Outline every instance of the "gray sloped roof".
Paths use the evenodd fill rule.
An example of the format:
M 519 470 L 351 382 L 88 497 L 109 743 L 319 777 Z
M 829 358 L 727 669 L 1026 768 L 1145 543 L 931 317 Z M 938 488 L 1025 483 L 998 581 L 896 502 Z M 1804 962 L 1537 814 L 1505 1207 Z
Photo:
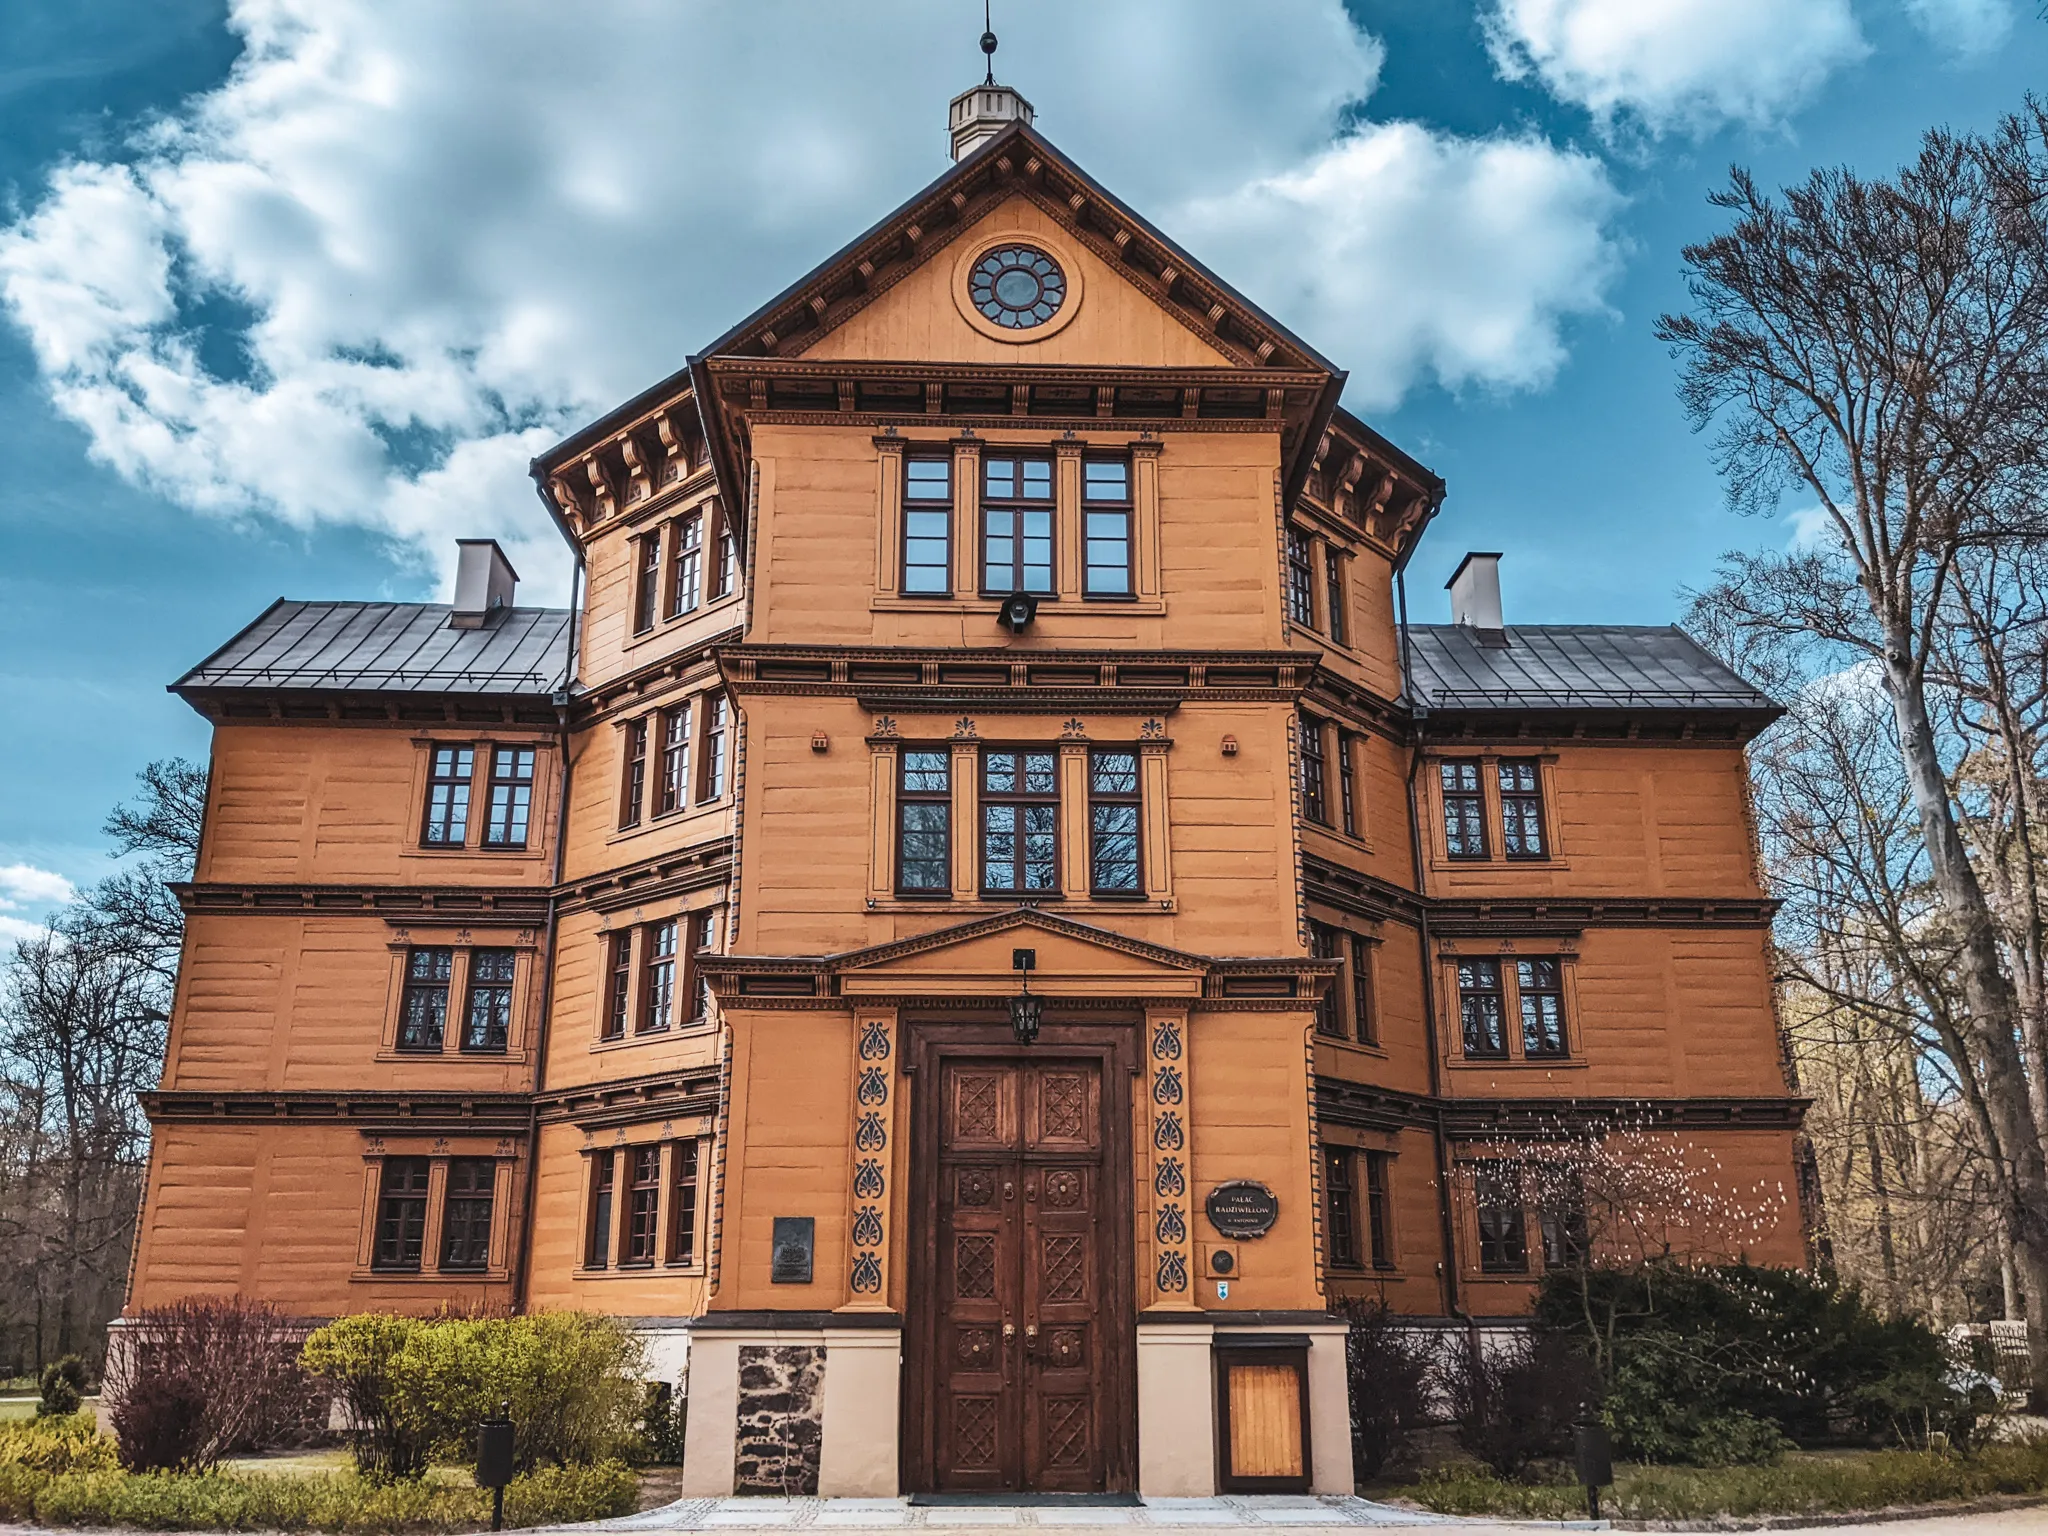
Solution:
M 1411 685 L 1420 701 L 1435 710 L 1623 708 L 1736 710 L 1778 712 L 1774 702 L 1727 667 L 1676 626 L 1649 627 L 1584 625 L 1516 626 L 1503 631 L 1507 644 L 1482 644 L 1482 631 L 1458 625 L 1411 625 Z
M 569 610 L 515 607 L 503 610 L 488 626 L 474 629 L 449 628 L 450 606 L 434 604 L 359 602 L 305 602 L 280 599 L 225 645 L 173 684 L 173 691 L 236 689 L 548 696 L 562 689 L 567 663 L 570 617 Z

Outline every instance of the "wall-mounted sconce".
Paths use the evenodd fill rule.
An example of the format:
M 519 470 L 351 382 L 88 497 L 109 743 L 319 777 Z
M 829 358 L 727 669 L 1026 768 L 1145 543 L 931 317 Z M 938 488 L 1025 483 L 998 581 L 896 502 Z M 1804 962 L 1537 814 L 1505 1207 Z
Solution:
M 1042 1021 L 1042 1003 L 1028 992 L 1028 975 L 1035 966 L 1035 949 L 1013 948 L 1013 968 L 1022 974 L 1022 992 L 1010 1000 L 1010 1017 L 1015 1038 L 1020 1045 L 1031 1045 L 1039 1034 Z
M 1222 754 L 1228 757 L 1237 755 L 1239 750 L 1239 743 L 1235 735 L 1225 734 L 1221 740 L 1221 748 Z
M 828 735 L 821 731 L 815 731 L 811 740 L 811 748 L 814 753 L 822 754 L 828 752 L 830 743 Z

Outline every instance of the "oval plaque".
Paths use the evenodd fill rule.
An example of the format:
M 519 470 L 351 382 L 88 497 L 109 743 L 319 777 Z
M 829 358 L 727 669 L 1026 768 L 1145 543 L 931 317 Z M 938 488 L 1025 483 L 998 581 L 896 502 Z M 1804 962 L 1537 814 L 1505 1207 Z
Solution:
M 1277 1220 L 1279 1206 L 1277 1198 L 1269 1187 L 1255 1181 L 1239 1180 L 1222 1183 L 1208 1194 L 1204 1209 L 1211 1224 L 1225 1236 L 1242 1239 L 1261 1237 L 1270 1231 Z

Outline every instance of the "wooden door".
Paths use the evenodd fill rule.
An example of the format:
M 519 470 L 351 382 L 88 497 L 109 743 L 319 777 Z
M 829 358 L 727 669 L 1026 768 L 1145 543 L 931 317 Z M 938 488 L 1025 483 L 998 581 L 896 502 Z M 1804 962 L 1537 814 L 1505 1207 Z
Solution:
M 978 1061 L 947 1060 L 941 1076 L 937 1230 L 936 1325 L 932 1351 L 934 1482 L 939 1490 L 1094 1492 L 1105 1487 L 1106 1440 L 1104 1160 L 1101 1069 L 1099 1061 Z

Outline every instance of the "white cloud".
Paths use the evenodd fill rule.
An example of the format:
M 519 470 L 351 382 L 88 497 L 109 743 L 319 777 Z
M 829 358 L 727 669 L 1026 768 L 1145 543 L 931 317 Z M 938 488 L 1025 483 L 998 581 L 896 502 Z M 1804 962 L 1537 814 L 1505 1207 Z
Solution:
M 1847 0 L 1496 0 L 1484 23 L 1497 68 L 1509 79 L 1536 77 L 1552 95 L 1585 108 L 1609 131 L 1624 119 L 1655 134 L 1679 129 L 1703 134 L 1729 121 L 1771 127 L 1811 96 L 1832 71 L 1863 58 L 1868 51 Z M 1988 0 L 1911 0 L 1918 4 L 1971 5 Z
M 1824 506 L 1816 504 L 1795 509 L 1786 518 L 1791 530 L 1786 542 L 1787 552 L 1802 553 L 1830 548 L 1836 543 L 1837 532 L 1833 519 Z
M 247 45 L 230 78 L 151 130 L 122 162 L 64 166 L 26 217 L 0 236 L 0 293 L 33 344 L 52 397 L 121 474 L 208 513 L 366 526 L 438 564 L 455 534 L 497 534 L 543 591 L 566 581 L 566 566 L 524 473 L 534 450 L 656 379 L 944 169 L 944 102 L 979 75 L 976 29 L 940 0 L 881 0 L 863 7 L 708 0 L 687 6 L 376 0 L 235 0 L 229 21 Z M 1188 0 L 1164 29 L 1152 0 L 1047 0 L 1005 24 L 1000 73 L 1034 97 L 1045 132 L 1133 205 L 1189 240 L 1360 379 L 1354 397 L 1381 405 L 1428 379 L 1516 388 L 1539 384 L 1559 366 L 1562 318 L 1597 310 L 1617 262 L 1605 224 L 1618 203 L 1595 162 L 1534 139 L 1457 140 L 1402 123 L 1339 135 L 1377 80 L 1383 50 L 1331 0 Z
M 75 888 L 65 876 L 24 863 L 0 866 L 0 909 L 13 910 L 22 905 L 58 905 L 71 901 L 76 895 Z
M 2013 31 L 2014 7 L 2010 0 L 1904 0 L 1908 16 L 1929 38 L 1959 56 L 1974 57 L 1989 53 L 2002 45 Z
M 45 924 L 25 920 L 0 913 L 0 943 L 10 944 L 20 940 L 32 940 L 42 937 L 48 930 Z

